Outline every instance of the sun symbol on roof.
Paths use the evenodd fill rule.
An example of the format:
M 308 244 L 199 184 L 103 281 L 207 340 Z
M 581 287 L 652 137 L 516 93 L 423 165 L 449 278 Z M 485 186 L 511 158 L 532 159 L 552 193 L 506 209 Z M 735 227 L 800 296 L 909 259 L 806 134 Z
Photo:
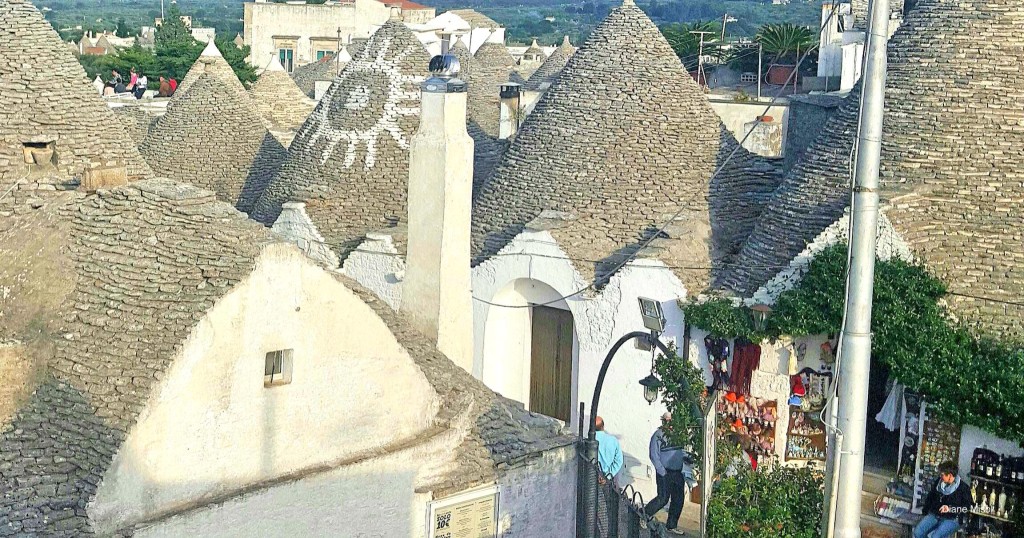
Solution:
M 359 145 L 365 145 L 366 150 L 364 169 L 373 168 L 376 162 L 378 142 L 381 136 L 388 135 L 403 149 L 408 149 L 410 143 L 399 121 L 403 116 L 419 116 L 419 94 L 418 85 L 425 77 L 405 74 L 401 71 L 403 62 L 413 52 L 418 44 L 411 43 L 398 53 L 392 53 L 392 47 L 399 47 L 390 36 L 382 36 L 379 45 L 372 41 L 366 44 L 366 51 L 377 51 L 363 54 L 349 63 L 328 91 L 314 113 L 316 127 L 310 139 L 310 145 L 322 139 L 327 143 L 320 159 L 321 165 L 331 158 L 340 142 L 346 144 L 344 167 L 350 169 L 355 162 Z

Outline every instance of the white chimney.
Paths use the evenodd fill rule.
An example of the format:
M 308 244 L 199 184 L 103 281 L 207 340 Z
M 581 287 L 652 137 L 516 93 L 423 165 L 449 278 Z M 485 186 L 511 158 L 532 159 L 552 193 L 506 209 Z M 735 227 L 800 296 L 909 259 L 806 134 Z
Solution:
M 506 139 L 516 134 L 523 120 L 523 109 L 521 101 L 521 85 L 516 83 L 508 82 L 500 86 L 499 139 Z
M 420 126 L 410 143 L 410 172 L 408 192 L 408 250 L 400 311 L 419 330 L 436 341 L 437 348 L 457 364 L 472 373 L 473 367 L 473 329 L 470 269 L 470 229 L 474 144 L 466 129 L 467 84 L 455 77 L 459 69 L 458 61 L 453 55 L 434 56 L 430 63 L 431 77 L 421 84 Z

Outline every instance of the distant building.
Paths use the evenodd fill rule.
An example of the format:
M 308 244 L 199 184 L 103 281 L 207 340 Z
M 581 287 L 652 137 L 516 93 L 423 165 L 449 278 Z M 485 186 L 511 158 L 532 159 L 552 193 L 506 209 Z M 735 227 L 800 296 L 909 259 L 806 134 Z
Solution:
M 447 11 L 422 24 L 406 22 L 433 55 L 448 51 L 454 46 L 456 41 L 462 41 L 474 55 L 486 41 L 505 43 L 505 29 L 502 25 L 490 18 L 472 9 L 460 9 Z
M 194 39 L 203 43 L 209 43 L 214 40 L 216 36 L 216 32 L 215 28 L 209 27 L 205 27 L 201 28 L 197 27 L 198 28 L 191 28 L 191 34 Z
M 819 58 L 816 85 L 812 88 L 827 91 L 849 91 L 860 79 L 867 24 L 867 8 L 866 1 L 857 0 L 852 2 L 826 2 L 822 7 Z M 889 30 L 890 37 L 902 20 L 903 2 L 892 2 Z
M 435 9 L 407 1 L 355 0 L 351 2 L 340 3 L 331 1 L 323 4 L 309 4 L 299 1 L 284 3 L 274 3 L 263 0 L 244 3 L 244 43 L 251 47 L 249 61 L 256 66 L 266 66 L 271 55 L 276 55 L 286 71 L 290 73 L 296 67 L 320 60 L 338 50 L 340 41 L 344 45 L 355 39 L 366 39 L 389 19 L 392 9 L 399 12 L 403 21 L 409 24 L 422 24 L 435 17 Z

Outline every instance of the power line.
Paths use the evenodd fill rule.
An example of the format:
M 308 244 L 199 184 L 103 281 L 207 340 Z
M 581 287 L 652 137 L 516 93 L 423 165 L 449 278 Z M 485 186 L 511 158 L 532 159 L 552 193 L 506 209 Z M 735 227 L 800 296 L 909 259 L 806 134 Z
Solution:
M 662 225 L 636 248 L 633 253 L 626 256 L 610 270 L 606 274 L 610 276 L 615 274 L 628 263 L 633 260 L 638 253 L 648 246 L 664 232 L 666 228 L 680 216 L 686 209 L 686 205 L 681 205 L 679 209 Z M 511 308 L 531 308 L 535 306 L 545 306 L 564 301 L 581 294 L 597 286 L 599 280 L 595 278 L 590 284 L 574 292 L 544 303 L 523 306 L 519 305 L 505 305 L 496 303 L 474 296 L 473 300 L 496 307 Z M 763 117 L 769 114 L 772 108 L 776 103 L 789 83 L 797 74 L 802 63 L 818 45 L 812 45 L 803 54 L 785 82 L 767 105 L 764 111 L 759 117 Z M 709 184 L 713 182 L 740 149 L 755 129 L 750 129 L 727 156 L 724 161 L 716 170 L 709 180 Z M 838 11 L 839 4 L 837 1 L 819 29 L 819 35 L 830 22 Z

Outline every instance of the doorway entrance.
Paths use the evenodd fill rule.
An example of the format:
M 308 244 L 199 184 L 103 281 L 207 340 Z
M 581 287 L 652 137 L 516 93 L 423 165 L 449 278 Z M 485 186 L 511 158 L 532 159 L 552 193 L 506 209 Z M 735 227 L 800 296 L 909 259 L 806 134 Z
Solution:
M 868 393 L 868 410 L 865 443 L 865 465 L 876 470 L 895 474 L 898 461 L 900 434 L 899 429 L 893 432 L 889 430 L 875 419 L 876 414 L 882 409 L 888 395 L 888 388 L 887 383 L 890 376 L 890 369 L 881 361 L 872 356 Z
M 571 382 L 573 358 L 573 319 L 570 311 L 542 306 L 532 306 L 532 325 L 529 407 L 531 411 L 550 416 L 568 422 L 572 412 L 571 389 Z

